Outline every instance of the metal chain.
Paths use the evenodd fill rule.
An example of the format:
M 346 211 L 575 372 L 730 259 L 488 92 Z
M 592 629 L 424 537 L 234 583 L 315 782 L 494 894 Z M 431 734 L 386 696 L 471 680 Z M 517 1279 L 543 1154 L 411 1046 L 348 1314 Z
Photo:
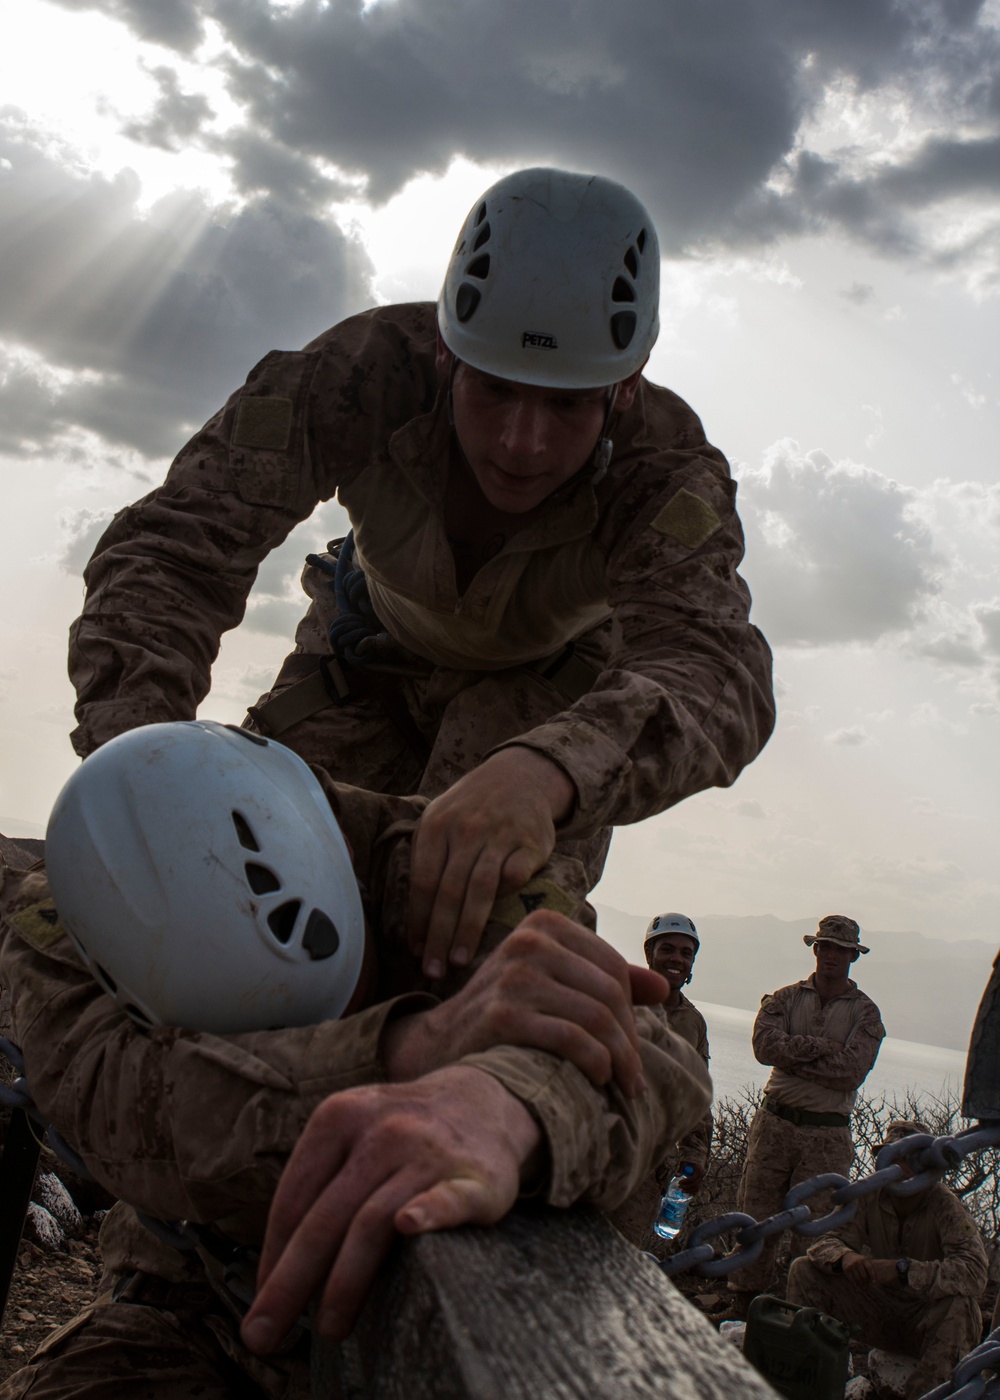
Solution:
M 819 1236 L 849 1222 L 856 1215 L 858 1199 L 884 1189 L 901 1196 L 916 1194 L 943 1177 L 974 1152 L 1000 1145 L 1000 1126 L 972 1128 L 951 1136 L 915 1134 L 883 1147 L 876 1158 L 876 1170 L 852 1182 L 837 1173 L 824 1173 L 794 1186 L 784 1198 L 782 1209 L 760 1221 L 743 1212 L 730 1212 L 703 1222 L 693 1230 L 688 1247 L 666 1260 L 658 1261 L 663 1272 L 672 1276 L 691 1271 L 709 1277 L 725 1276 L 756 1261 L 766 1238 L 791 1228 L 806 1236 Z M 950 1380 L 924 1395 L 920 1400 L 982 1400 L 983 1396 L 1000 1400 L 1000 1327 L 958 1363 Z M 814 1218 L 807 1202 L 833 1188 L 834 1211 Z M 729 1254 L 718 1256 L 709 1241 L 736 1229 L 737 1247 Z M 916 1174 L 908 1176 L 902 1161 Z
M 754 1262 L 762 1252 L 764 1240 L 789 1228 L 809 1237 L 822 1235 L 854 1219 L 858 1199 L 886 1188 L 897 1196 L 915 1195 L 951 1171 L 974 1152 L 1000 1145 L 1000 1127 L 975 1127 L 949 1137 L 918 1133 L 884 1146 L 878 1154 L 875 1171 L 852 1182 L 838 1173 L 824 1173 L 795 1185 L 785 1196 L 781 1210 L 759 1221 L 750 1214 L 731 1212 L 703 1222 L 692 1231 L 687 1248 L 658 1263 L 669 1277 L 691 1271 L 707 1277 L 725 1276 Z M 807 1202 L 833 1188 L 834 1211 L 814 1218 Z M 736 1248 L 728 1254 L 717 1254 L 710 1241 L 736 1229 Z M 908 1177 L 903 1161 L 917 1174 Z
M 966 1355 L 955 1368 L 949 1381 L 943 1383 L 924 1395 L 920 1400 L 978 1400 L 982 1397 L 996 1397 L 1000 1395 L 1000 1327 L 986 1337 L 981 1344 Z M 987 1371 L 994 1373 L 984 1376 Z

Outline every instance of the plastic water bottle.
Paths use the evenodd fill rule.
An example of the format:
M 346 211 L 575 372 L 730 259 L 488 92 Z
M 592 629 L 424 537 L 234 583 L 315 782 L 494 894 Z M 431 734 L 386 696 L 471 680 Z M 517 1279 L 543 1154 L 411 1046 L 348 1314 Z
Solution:
M 685 1215 L 692 1198 L 686 1187 L 688 1178 L 693 1174 L 694 1168 L 688 1163 L 671 1180 L 661 1200 L 659 1211 L 653 1226 L 654 1231 L 661 1239 L 670 1240 L 675 1238 L 681 1229 Z

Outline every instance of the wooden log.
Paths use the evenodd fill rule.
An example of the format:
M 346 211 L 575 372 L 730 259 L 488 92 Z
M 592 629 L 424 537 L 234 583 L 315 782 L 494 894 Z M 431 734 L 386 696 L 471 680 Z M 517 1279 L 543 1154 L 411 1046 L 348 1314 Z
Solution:
M 569 1211 L 521 1205 L 497 1226 L 439 1232 L 403 1242 L 383 1270 L 353 1336 L 342 1347 L 313 1342 L 313 1395 L 316 1400 L 734 1400 L 775 1400 L 776 1393 L 644 1255 L 628 1244 L 598 1212 L 582 1206 Z

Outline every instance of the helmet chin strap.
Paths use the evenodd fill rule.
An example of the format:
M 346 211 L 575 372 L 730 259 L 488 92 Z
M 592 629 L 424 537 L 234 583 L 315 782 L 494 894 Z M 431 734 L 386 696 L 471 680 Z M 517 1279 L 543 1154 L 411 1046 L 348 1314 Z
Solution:
M 609 390 L 605 416 L 591 462 L 591 484 L 596 485 L 604 478 L 610 465 L 613 452 L 613 444 L 608 433 L 611 418 L 617 398 L 620 385 L 615 383 Z

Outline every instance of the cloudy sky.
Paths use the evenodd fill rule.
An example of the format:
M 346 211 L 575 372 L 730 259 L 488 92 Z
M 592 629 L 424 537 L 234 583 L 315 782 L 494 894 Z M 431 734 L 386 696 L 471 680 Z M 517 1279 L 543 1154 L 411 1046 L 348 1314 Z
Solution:
M 158 483 L 173 453 L 271 347 L 296 347 L 341 317 L 377 302 L 434 297 L 464 211 L 494 177 L 520 165 L 547 163 L 614 174 L 652 207 L 664 247 L 663 333 L 647 372 L 691 401 L 738 475 L 756 619 L 775 647 L 781 714 L 776 738 L 732 791 L 708 793 L 617 837 L 598 899 L 631 913 L 678 907 L 697 914 L 857 915 L 863 926 L 996 941 L 1000 636 L 1000 0 L 490 0 L 19 0 L 6 18 L 0 62 L 0 460 L 4 476 L 0 674 L 0 831 L 39 835 L 56 792 L 74 766 L 64 633 L 81 605 L 80 569 L 109 514 Z M 237 720 L 273 674 L 301 608 L 296 578 L 304 555 L 339 529 L 339 507 L 328 505 L 264 565 L 244 626 L 226 638 L 203 715 Z

